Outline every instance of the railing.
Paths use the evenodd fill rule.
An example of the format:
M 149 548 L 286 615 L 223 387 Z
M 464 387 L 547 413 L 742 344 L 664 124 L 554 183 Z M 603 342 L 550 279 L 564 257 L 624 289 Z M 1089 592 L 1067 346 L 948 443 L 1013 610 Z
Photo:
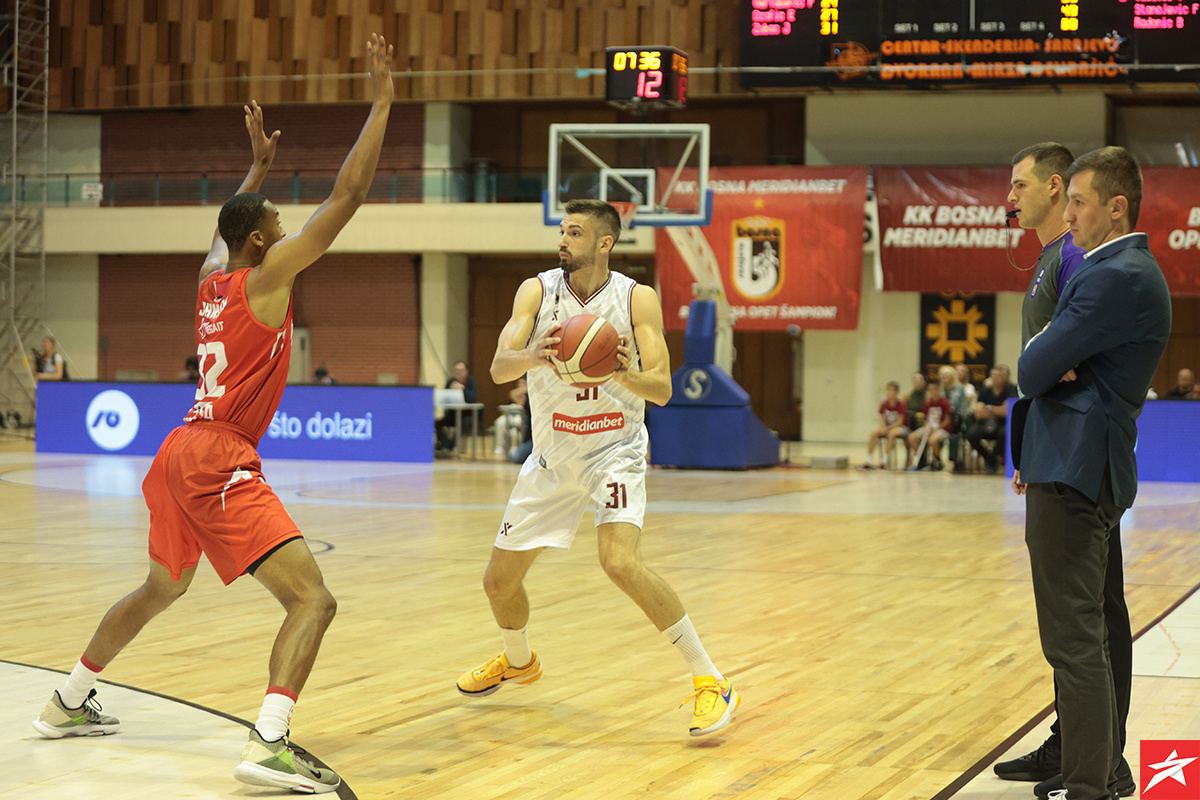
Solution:
M 242 173 L 220 172 L 148 172 L 144 173 L 49 173 L 46 189 L 46 205 L 60 207 L 80 207 L 220 205 L 236 191 L 244 177 Z M 383 203 L 451 202 L 540 202 L 546 185 L 546 173 L 503 171 L 478 166 L 467 169 L 379 170 L 368 193 L 368 202 Z M 261 191 L 277 204 L 316 204 L 328 197 L 336 178 L 336 170 L 298 170 L 284 173 L 275 170 L 265 181 Z M 29 179 L 18 175 L 14 185 L 20 199 L 38 194 L 38 187 Z M 0 186 L 0 203 L 10 202 L 13 186 Z

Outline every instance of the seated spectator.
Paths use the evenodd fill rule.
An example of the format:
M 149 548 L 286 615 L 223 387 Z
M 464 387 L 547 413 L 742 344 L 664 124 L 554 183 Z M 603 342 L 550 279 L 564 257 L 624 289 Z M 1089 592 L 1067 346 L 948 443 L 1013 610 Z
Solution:
M 510 434 L 509 415 L 502 410 L 495 423 L 495 431 L 494 435 L 495 441 L 494 451 L 495 455 L 507 455 Z M 518 406 L 524 406 L 528 392 L 526 379 L 523 377 L 518 379 L 516 386 L 509 391 L 510 404 Z
M 977 390 L 971 379 L 970 370 L 964 362 L 959 362 L 953 365 L 958 382 L 964 390 L 967 397 L 968 405 L 968 409 L 972 408 L 977 400 Z
M 952 416 L 952 432 L 961 435 L 965 430 L 973 405 L 966 391 L 966 387 L 962 386 L 958 379 L 958 371 L 952 366 L 945 365 L 939 368 L 938 374 L 941 387 L 942 396 L 950 402 Z M 960 468 L 963 456 L 961 444 L 957 453 L 950 453 L 956 464 L 956 469 Z
M 470 375 L 466 363 L 461 361 L 454 364 L 454 374 L 446 381 L 445 388 L 450 389 L 461 389 L 464 394 L 464 403 L 478 403 L 478 387 L 475 377 Z M 435 422 L 435 428 L 437 436 L 437 442 L 435 454 L 447 455 L 453 452 L 456 446 L 455 437 L 456 412 L 447 414 Z M 473 424 L 472 417 L 468 415 L 463 415 L 461 424 L 464 429 Z
M 951 402 L 941 394 L 941 382 L 929 383 L 923 408 L 924 424 L 920 429 L 912 431 L 908 436 L 908 445 L 911 450 L 920 450 L 920 442 L 925 439 L 928 451 L 927 462 L 931 469 L 937 471 L 944 468 L 940 455 L 942 442 L 948 439 L 953 428 Z M 919 467 L 919 462 L 912 467 Z
M 882 469 L 886 467 L 894 448 L 894 438 L 889 436 L 890 432 L 904 424 L 907 417 L 907 409 L 905 403 L 899 396 L 900 385 L 895 381 L 889 381 L 886 386 L 886 396 L 879 407 L 881 424 L 869 434 L 867 446 L 867 459 L 860 469 L 870 470 L 876 468 L 872 462 L 877 443 L 882 437 L 887 439 L 886 451 L 877 468 Z
M 904 444 L 906 452 L 906 468 L 911 465 L 911 451 L 908 447 L 908 435 L 923 424 L 923 408 L 926 396 L 927 382 L 924 372 L 918 371 L 912 375 L 913 390 L 904 398 L 907 409 L 907 416 L 904 424 L 889 431 L 887 435 L 887 451 L 891 453 L 897 440 Z
M 190 355 L 185 360 L 184 367 L 184 371 L 180 378 L 181 381 L 194 385 L 198 385 L 200 380 L 199 359 L 197 355 Z
M 35 349 L 33 351 L 36 362 L 36 380 L 41 381 L 60 381 L 67 380 L 66 364 L 63 356 L 56 351 L 56 343 L 54 339 L 48 336 L 43 339 L 43 350 L 40 352 Z
M 966 436 L 972 447 L 983 458 L 985 473 L 996 474 L 1002 453 L 1006 430 L 1007 400 L 1017 396 L 1016 388 L 1009 383 L 1009 368 L 1004 365 L 996 365 L 990 372 L 990 385 L 981 389 L 973 412 L 974 422 Z M 983 441 L 993 441 L 993 447 L 989 449 L 982 446 Z
M 1186 367 L 1178 371 L 1176 386 L 1165 393 L 1162 399 L 1171 400 L 1195 400 L 1200 399 L 1200 387 L 1197 387 L 1193 371 Z
M 329 372 L 326 366 L 320 364 L 314 371 L 314 378 L 313 383 L 320 385 L 336 385 L 337 381 Z
M 942 398 L 949 400 L 953 416 L 954 430 L 960 430 L 963 422 L 969 416 L 971 407 L 967 392 L 958 380 L 956 370 L 950 366 L 941 366 L 938 372 Z

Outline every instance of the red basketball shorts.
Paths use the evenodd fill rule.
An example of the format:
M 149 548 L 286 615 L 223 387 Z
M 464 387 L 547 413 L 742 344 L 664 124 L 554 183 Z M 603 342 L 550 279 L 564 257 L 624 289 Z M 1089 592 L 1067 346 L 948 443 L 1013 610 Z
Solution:
M 143 495 L 150 512 L 149 557 L 169 570 L 174 580 L 178 580 L 183 570 L 197 565 L 202 552 L 227 586 L 258 559 L 280 543 L 299 534 L 298 528 L 261 474 L 261 460 L 252 441 L 237 428 L 217 422 L 184 425 L 172 431 L 160 447 L 143 484 Z

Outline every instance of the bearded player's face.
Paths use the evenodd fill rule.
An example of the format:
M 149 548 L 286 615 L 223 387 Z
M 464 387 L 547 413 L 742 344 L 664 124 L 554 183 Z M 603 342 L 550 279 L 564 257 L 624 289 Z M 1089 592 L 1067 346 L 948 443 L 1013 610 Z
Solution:
M 559 254 L 560 266 L 566 274 L 570 274 L 594 264 L 599 253 L 601 242 L 594 229 L 593 220 L 583 214 L 570 214 L 565 216 L 560 226 Z

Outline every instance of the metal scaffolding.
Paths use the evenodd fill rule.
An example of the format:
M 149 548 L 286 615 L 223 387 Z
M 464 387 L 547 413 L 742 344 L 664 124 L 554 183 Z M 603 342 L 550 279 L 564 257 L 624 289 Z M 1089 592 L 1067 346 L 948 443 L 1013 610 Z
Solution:
M 0 251 L 0 423 L 9 428 L 32 425 L 36 406 L 36 385 L 28 355 L 31 347 L 39 346 L 45 325 L 45 273 L 44 222 L 47 187 L 49 40 L 50 27 L 49 0 L 12 0 L 11 13 L 0 15 L 0 107 L 5 113 L 0 119 L 0 150 L 4 162 L 0 171 Z

